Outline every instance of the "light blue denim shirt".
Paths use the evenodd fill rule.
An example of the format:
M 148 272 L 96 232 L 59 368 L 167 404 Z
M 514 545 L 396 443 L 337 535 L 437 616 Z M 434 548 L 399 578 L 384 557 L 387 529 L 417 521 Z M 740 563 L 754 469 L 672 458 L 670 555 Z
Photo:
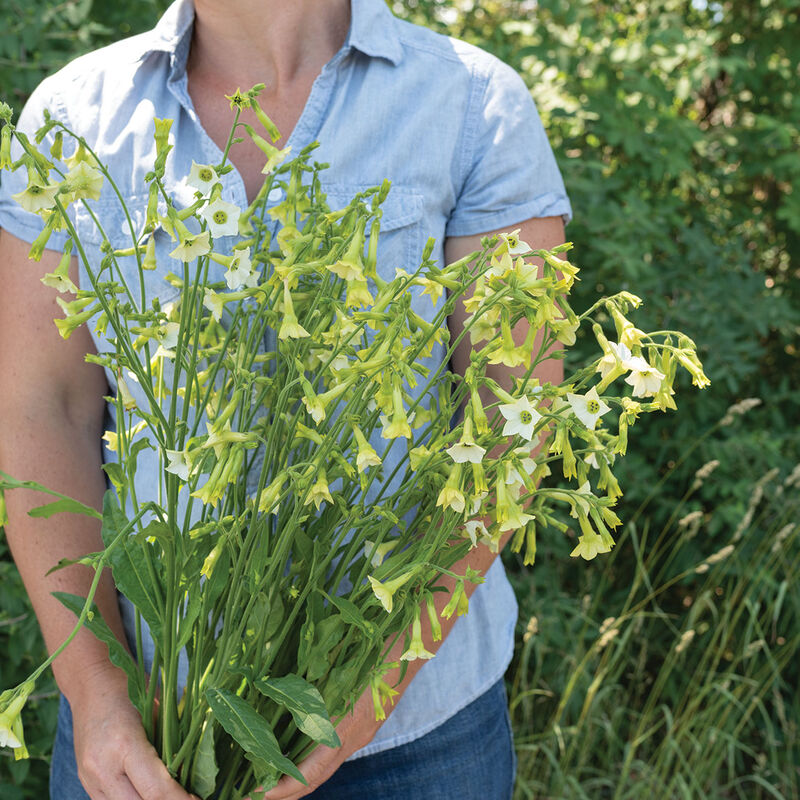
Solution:
M 378 267 L 391 279 L 396 268 L 415 269 L 428 236 L 436 239 L 435 257 L 442 261 L 445 238 L 511 228 L 528 218 L 561 215 L 566 222 L 572 214 L 563 183 L 536 110 L 525 85 L 512 69 L 480 49 L 393 18 L 383 0 L 351 0 L 351 27 L 345 44 L 319 75 L 288 143 L 295 153 L 314 140 L 320 143 L 314 158 L 331 165 L 321 176 L 331 206 L 343 207 L 355 193 L 390 179 L 393 185 L 384 207 Z M 194 191 L 184 182 L 192 163 L 218 163 L 222 154 L 201 125 L 188 94 L 185 66 L 190 45 L 194 14 L 191 0 L 176 0 L 153 30 L 77 59 L 40 85 L 21 115 L 20 128 L 31 131 L 40 126 L 44 107 L 86 139 L 110 168 L 140 228 L 147 200 L 144 179 L 154 159 L 153 117 L 173 119 L 174 148 L 167 163 L 167 182 L 177 203 L 190 204 Z M 422 667 L 373 741 L 351 757 L 355 758 L 400 745 L 432 731 L 501 678 L 512 656 L 517 604 L 499 558 L 471 597 L 469 614 L 459 619 L 434 658 Z M 29 242 L 41 231 L 41 219 L 18 208 L 9 195 L 25 188 L 25 170 L 19 170 L 0 186 L 0 227 Z M 129 233 L 119 205 L 108 190 L 94 208 L 114 246 L 129 246 Z M 176 294 L 162 277 L 180 266 L 166 255 L 173 246 L 165 233 L 158 243 L 159 269 L 146 275 L 148 297 L 158 295 L 163 304 Z M 157 492 L 158 461 L 156 452 L 144 449 L 139 458 L 137 493 L 141 499 Z M 247 203 L 243 181 L 235 170 L 225 177 L 223 199 L 245 208 Z M 92 219 L 76 204 L 75 224 L 84 241 L 101 241 Z M 429 297 L 413 296 L 414 309 L 428 319 L 436 312 Z M 130 604 L 121 597 L 124 623 L 132 631 L 133 616 Z M 49 246 L 61 249 L 65 235 L 54 234 Z M 116 389 L 114 374 L 106 371 L 110 387 Z M 109 346 L 96 337 L 99 351 Z M 441 347 L 431 357 L 442 361 Z M 278 191 L 269 203 L 283 199 Z

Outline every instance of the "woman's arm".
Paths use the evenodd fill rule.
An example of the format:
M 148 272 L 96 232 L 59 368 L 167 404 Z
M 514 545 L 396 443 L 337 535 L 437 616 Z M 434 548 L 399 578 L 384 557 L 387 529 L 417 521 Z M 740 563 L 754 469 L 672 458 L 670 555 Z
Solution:
M 106 484 L 101 467 L 101 441 L 107 384 L 101 367 L 85 363 L 84 355 L 95 350 L 89 331 L 83 326 L 64 342 L 52 321 L 63 315 L 55 301 L 56 291 L 42 285 L 38 278 L 56 268 L 61 255 L 47 249 L 39 264 L 27 260 L 28 244 L 5 232 L 0 232 L 0 377 L 0 469 L 20 479 L 33 479 L 99 510 Z M 80 778 L 94 800 L 187 800 L 188 796 L 171 778 L 145 737 L 138 714 L 129 701 L 125 674 L 109 662 L 107 647 L 84 629 L 53 663 L 54 674 L 74 713 L 76 753 Z M 56 649 L 72 630 L 76 618 L 50 593 L 61 590 L 86 597 L 93 574 L 87 567 L 73 566 L 48 575 L 47 571 L 62 558 L 75 558 L 103 549 L 99 522 L 78 515 L 58 514 L 48 519 L 27 517 L 27 510 L 48 501 L 30 490 L 15 490 L 6 494 L 9 522 L 6 533 L 15 560 L 35 610 L 49 651 Z M 120 640 L 125 640 L 113 579 L 108 571 L 102 578 L 95 599 L 103 617 Z M 71 279 L 77 284 L 77 264 L 73 258 Z

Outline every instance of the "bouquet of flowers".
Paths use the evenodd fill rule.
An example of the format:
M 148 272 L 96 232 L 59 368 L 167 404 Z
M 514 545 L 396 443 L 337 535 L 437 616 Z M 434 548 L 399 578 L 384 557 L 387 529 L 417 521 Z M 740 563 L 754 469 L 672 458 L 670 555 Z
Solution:
M 580 315 L 571 308 L 568 295 L 579 270 L 564 257 L 569 244 L 550 251 L 532 249 L 513 232 L 484 240 L 481 250 L 447 267 L 434 264 L 430 241 L 419 265 L 388 275 L 377 263 L 382 210 L 389 183 L 357 195 L 342 209 L 330 210 L 309 147 L 294 158 L 273 146 L 279 135 L 259 106 L 255 89 L 231 96 L 234 125 L 221 164 L 195 164 L 187 180 L 196 195 L 188 207 L 177 206 L 164 182 L 171 121 L 155 120 L 156 155 L 140 230 L 129 211 L 130 246 L 115 248 L 103 231 L 99 268 L 94 269 L 67 209 L 74 203 L 90 210 L 102 191 L 120 195 L 109 172 L 84 141 L 48 115 L 33 141 L 14 128 L 4 106 L 0 168 L 28 171 L 28 186 L 15 200 L 45 221 L 29 255 L 38 260 L 53 231 L 66 229 L 69 237 L 61 264 L 41 281 L 61 292 L 59 330 L 64 338 L 88 322 L 105 343 L 90 359 L 105 367 L 114 388 L 115 427 L 104 438 L 115 459 L 103 465 L 110 483 L 102 513 L 38 485 L 2 474 L 0 489 L 28 486 L 58 497 L 31 514 L 78 512 L 101 518 L 104 549 L 79 560 L 96 571 L 88 598 L 62 594 L 60 599 L 86 627 L 108 645 L 111 660 L 128 674 L 130 697 L 170 773 L 201 797 L 242 798 L 273 786 L 284 772 L 303 780 L 295 764 L 319 744 L 338 745 L 334 723 L 370 687 L 379 719 L 395 690 L 386 682 L 387 654 L 397 639 L 404 641 L 403 662 L 431 657 L 420 636 L 423 613 L 435 634 L 441 624 L 433 599 L 446 575 L 452 588 L 443 616 L 468 612 L 466 584 L 483 580 L 477 570 L 454 570 L 472 547 L 497 548 L 507 533 L 513 549 L 533 564 L 538 529 L 566 529 L 553 514 L 560 505 L 576 519 L 582 533 L 571 555 L 590 559 L 611 549 L 619 519 L 612 509 L 621 491 L 611 467 L 627 449 L 629 429 L 641 413 L 675 408 L 672 385 L 679 365 L 689 371 L 697 387 L 708 384 L 692 342 L 678 331 L 642 332 L 626 316 L 641 300 L 626 291 L 599 300 Z M 250 208 L 240 209 L 220 198 L 230 144 L 242 132 L 265 152 L 264 185 Z M 94 589 L 105 566 L 136 610 L 136 656 L 114 637 L 93 604 Z M 591 325 L 601 353 L 556 386 L 532 377 L 538 365 L 573 344 L 580 325 Z M 20 713 L 33 685 L 60 649 L 23 684 L 0 695 L 0 743 L 26 756 Z M 154 270 L 165 271 L 156 251 L 156 237 L 169 235 L 177 271 L 163 276 L 176 291 L 175 300 L 163 305 L 152 291 Z M 137 460 L 146 448 L 158 454 L 157 492 L 137 495 Z M 437 312 L 427 321 L 411 305 L 412 286 L 429 296 Z M 445 320 L 461 304 L 467 316 L 463 331 L 451 338 Z M 541 478 L 558 468 L 573 488 L 538 488 Z M 448 370 L 449 357 L 460 347 L 470 353 L 464 375 Z M 76 288 L 67 270 L 76 254 L 91 284 Z M 514 370 L 513 384 L 502 386 L 486 374 L 497 363 Z M 264 136 L 238 119 L 245 105 L 263 122 Z M 608 340 L 597 320 L 601 315 L 614 321 L 617 341 Z M 146 668 L 140 652 L 148 629 L 155 651 Z M 284 201 L 270 208 L 266 199 L 276 185 L 283 189 Z M 444 347 L 445 359 L 430 361 L 433 347 Z M 18 140 L 20 157 L 12 161 L 12 136 Z

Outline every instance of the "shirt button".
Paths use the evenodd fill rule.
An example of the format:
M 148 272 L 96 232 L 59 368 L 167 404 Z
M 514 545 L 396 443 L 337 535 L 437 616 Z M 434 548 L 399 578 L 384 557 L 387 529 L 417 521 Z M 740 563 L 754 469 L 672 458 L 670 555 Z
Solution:
M 273 203 L 277 203 L 281 198 L 283 193 L 281 187 L 275 187 L 269 192 L 267 198 L 268 202 Z

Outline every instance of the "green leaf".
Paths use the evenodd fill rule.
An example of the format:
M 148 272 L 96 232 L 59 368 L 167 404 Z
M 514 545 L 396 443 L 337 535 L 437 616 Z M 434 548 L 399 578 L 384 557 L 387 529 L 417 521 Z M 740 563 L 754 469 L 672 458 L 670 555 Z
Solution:
M 230 736 L 241 746 L 248 756 L 290 775 L 305 785 L 306 781 L 295 765 L 281 753 L 278 743 L 270 726 L 245 700 L 226 690 L 209 687 L 205 692 L 205 697 L 215 717 Z
M 109 462 L 102 465 L 102 468 L 118 492 L 128 482 L 120 464 L 116 462 Z
M 0 491 L 21 488 L 29 489 L 60 498 L 58 501 L 31 509 L 28 513 L 33 517 L 48 517 L 58 512 L 65 511 L 82 514 L 100 519 L 101 515 L 97 510 L 67 496 L 49 489 L 34 481 L 18 481 L 0 470 Z
M 161 612 L 163 605 L 160 588 L 152 582 L 151 571 L 147 569 L 147 561 L 150 557 L 147 544 L 138 542 L 132 537 L 127 537 L 112 552 L 109 558 L 116 586 L 137 608 L 148 625 L 155 640 L 159 642 L 163 626 Z M 102 538 L 107 547 L 127 524 L 127 520 L 119 507 L 113 490 L 107 490 L 104 496 L 103 513 Z
M 374 625 L 365 619 L 356 605 L 351 601 L 346 598 L 337 595 L 332 596 L 328 594 L 322 589 L 318 589 L 325 598 L 340 611 L 342 618 L 347 622 L 355 625 L 369 636 L 374 635 L 375 629 Z
M 330 719 L 322 697 L 316 688 L 299 676 L 291 674 L 284 677 L 272 679 L 261 679 L 255 682 L 255 686 L 260 692 L 288 710 L 291 714 L 297 727 L 315 741 L 331 747 L 340 747 L 341 742 Z
M 190 773 L 190 783 L 193 792 L 200 796 L 204 800 L 210 796 L 216 787 L 216 777 L 218 773 L 218 767 L 215 756 L 214 739 L 214 727 L 213 720 L 208 719 L 204 725 L 202 734 L 195 753 Z
M 99 640 L 108 646 L 110 662 L 125 672 L 128 678 L 128 691 L 131 702 L 140 714 L 144 714 L 145 702 L 145 692 L 143 676 L 139 671 L 136 663 L 131 655 L 121 642 L 115 636 L 102 617 L 97 606 L 93 603 L 84 625 Z M 85 598 L 73 594 L 62 592 L 51 593 L 67 608 L 79 617 L 85 604 Z

